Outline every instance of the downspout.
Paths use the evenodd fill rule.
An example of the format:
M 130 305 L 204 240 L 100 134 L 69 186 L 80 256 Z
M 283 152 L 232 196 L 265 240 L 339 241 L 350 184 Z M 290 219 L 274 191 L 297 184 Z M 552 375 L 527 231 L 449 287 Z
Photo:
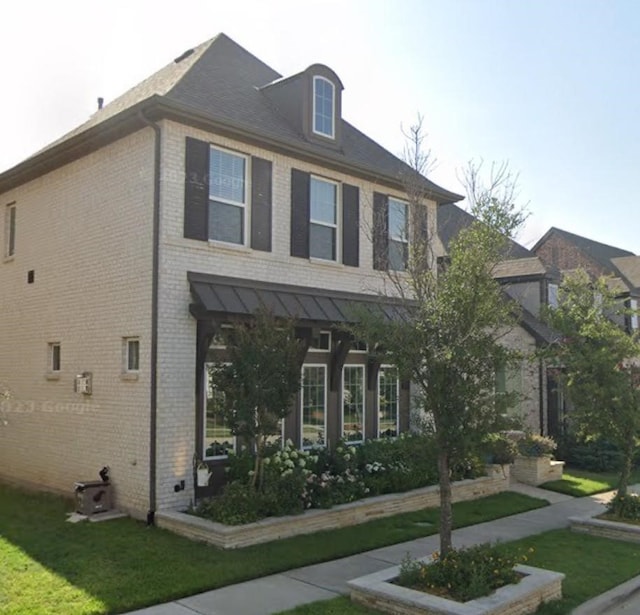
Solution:
M 152 290 L 151 319 L 150 378 L 150 406 L 149 461 L 149 509 L 147 513 L 147 525 L 153 525 L 156 507 L 156 484 L 157 474 L 156 470 L 157 454 L 157 378 L 158 340 L 159 250 L 160 206 L 161 141 L 161 130 L 158 124 L 148 119 L 142 110 L 138 113 L 143 122 L 154 130 L 154 173 L 153 220 Z
M 542 358 L 539 358 L 539 396 L 540 418 L 540 434 L 544 436 L 544 380 L 545 374 L 543 373 L 544 369 L 544 362 Z

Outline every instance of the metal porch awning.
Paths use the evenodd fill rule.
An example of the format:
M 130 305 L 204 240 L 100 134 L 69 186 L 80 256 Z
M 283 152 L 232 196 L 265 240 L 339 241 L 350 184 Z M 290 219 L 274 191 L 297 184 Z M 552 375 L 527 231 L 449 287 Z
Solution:
M 228 317 L 253 315 L 258 309 L 266 309 L 272 312 L 274 316 L 316 323 L 330 323 L 343 324 L 352 323 L 363 308 L 381 313 L 385 319 L 394 321 L 403 320 L 407 314 L 407 308 L 402 300 L 371 295 L 256 281 L 188 271 L 188 279 L 194 302 L 191 307 L 192 314 L 199 319 L 217 315 L 223 315 Z

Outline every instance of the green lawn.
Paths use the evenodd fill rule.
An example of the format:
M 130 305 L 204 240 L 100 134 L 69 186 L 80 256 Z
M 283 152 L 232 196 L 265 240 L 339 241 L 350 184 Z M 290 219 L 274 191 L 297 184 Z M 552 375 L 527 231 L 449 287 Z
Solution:
M 340 557 L 436 533 L 438 525 L 438 510 L 434 509 L 399 515 L 349 528 L 296 537 L 234 551 L 223 551 L 197 543 L 130 519 L 93 523 L 70 524 L 65 522 L 69 501 L 50 495 L 26 493 L 0 485 L 0 612 L 4 615 L 80 615 L 122 612 L 289 569 Z M 456 528 L 544 506 L 546 502 L 514 493 L 506 492 L 480 500 L 454 504 Z
M 580 604 L 635 576 L 640 574 L 640 546 L 572 532 L 568 530 L 556 530 L 510 543 L 508 547 L 517 547 L 526 553 L 531 546 L 535 551 L 529 555 L 528 564 L 565 573 L 566 577 L 563 583 L 563 600 L 541 606 L 537 615 L 567 615 Z M 351 604 L 347 598 L 342 597 L 334 600 L 314 603 L 286 612 L 286 615 L 371 615 L 377 612 Z
M 546 483 L 540 487 L 553 491 L 577 497 L 581 497 L 609 491 L 617 488 L 619 474 L 615 473 L 599 473 L 576 469 L 572 468 L 568 468 L 563 474 L 563 479 Z M 630 484 L 632 484 L 640 482 L 640 470 L 635 470 L 631 477 Z

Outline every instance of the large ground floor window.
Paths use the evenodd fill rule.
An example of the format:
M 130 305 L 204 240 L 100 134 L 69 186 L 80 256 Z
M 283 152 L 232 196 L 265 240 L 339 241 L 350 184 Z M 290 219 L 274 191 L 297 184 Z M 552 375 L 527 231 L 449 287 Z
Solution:
M 235 449 L 236 441 L 222 412 L 225 402 L 225 393 L 215 387 L 210 376 L 211 371 L 215 365 L 208 362 L 205 366 L 205 380 L 206 392 L 204 414 L 203 446 L 204 458 L 209 459 L 222 458 L 227 456 L 229 452 Z
M 361 443 L 364 439 L 365 393 L 365 365 L 346 365 L 343 367 L 342 382 L 342 432 L 341 436 L 347 443 Z
M 310 448 L 314 446 L 326 446 L 327 392 L 326 365 L 304 365 L 302 369 L 301 404 L 302 449 Z
M 382 365 L 379 370 L 377 391 L 378 399 L 378 437 L 394 437 L 398 435 L 399 429 L 399 384 L 397 368 L 389 365 Z

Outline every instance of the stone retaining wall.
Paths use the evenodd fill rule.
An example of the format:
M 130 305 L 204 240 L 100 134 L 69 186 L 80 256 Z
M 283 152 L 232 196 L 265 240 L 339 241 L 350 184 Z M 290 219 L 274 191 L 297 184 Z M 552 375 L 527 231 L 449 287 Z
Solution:
M 224 549 L 239 548 L 293 536 L 355 525 L 376 519 L 439 505 L 439 486 L 430 486 L 404 493 L 383 495 L 333 507 L 327 510 L 321 509 L 310 510 L 300 515 L 264 519 L 257 522 L 239 526 L 230 526 L 214 522 L 182 512 L 172 511 L 158 511 L 155 516 L 156 525 L 191 539 L 208 543 Z M 455 482 L 452 486 L 452 498 L 454 502 L 476 499 L 504 491 L 509 487 L 509 466 L 488 466 L 488 475 L 477 479 Z
M 573 517 L 569 519 L 570 525 L 572 531 L 579 532 L 611 539 L 636 543 L 640 543 L 640 526 L 626 523 L 593 518 L 577 518 Z

